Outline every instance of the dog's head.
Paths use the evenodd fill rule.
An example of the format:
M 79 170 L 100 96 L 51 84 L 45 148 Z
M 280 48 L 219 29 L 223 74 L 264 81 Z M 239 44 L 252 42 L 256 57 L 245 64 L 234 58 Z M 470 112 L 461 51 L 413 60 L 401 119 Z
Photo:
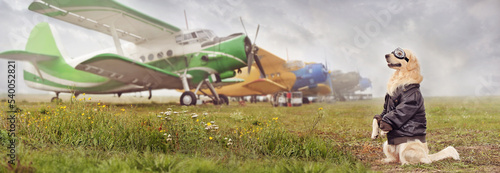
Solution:
M 393 69 L 411 71 L 417 69 L 415 68 L 419 68 L 419 64 L 417 59 L 413 54 L 412 52 L 406 49 L 398 48 L 397 47 L 394 51 L 389 54 L 386 54 L 385 57 L 388 64 L 388 67 Z
M 419 63 L 416 57 L 410 50 L 399 48 L 390 53 L 385 55 L 385 58 L 388 64 L 388 67 L 396 70 L 396 71 L 391 78 L 388 84 L 388 93 L 392 95 L 396 89 L 398 87 L 413 83 L 420 83 L 423 78 L 420 73 L 420 68 Z

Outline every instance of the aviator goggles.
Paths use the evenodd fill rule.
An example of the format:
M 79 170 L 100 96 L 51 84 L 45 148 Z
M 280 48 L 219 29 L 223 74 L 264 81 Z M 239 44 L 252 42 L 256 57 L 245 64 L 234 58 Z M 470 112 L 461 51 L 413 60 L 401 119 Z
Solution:
M 409 60 L 406 56 L 406 55 L 403 49 L 398 47 L 398 48 L 395 49 L 392 53 L 395 57 L 399 59 L 403 59 L 407 61 L 408 62 Z

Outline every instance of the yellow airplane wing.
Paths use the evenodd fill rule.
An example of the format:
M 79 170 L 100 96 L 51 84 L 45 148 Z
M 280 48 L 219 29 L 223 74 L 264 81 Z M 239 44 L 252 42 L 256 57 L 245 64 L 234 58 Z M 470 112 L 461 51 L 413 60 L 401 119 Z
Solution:
M 308 86 L 297 89 L 302 92 L 304 96 L 310 96 L 323 95 L 327 95 L 331 93 L 331 89 L 328 85 L 324 84 L 318 84 L 317 87 L 311 88 L 308 87 Z
M 262 94 L 269 94 L 274 93 L 280 91 L 285 91 L 288 89 L 284 86 L 279 84 L 268 79 L 258 79 L 256 80 L 251 82 L 244 85 L 242 86 L 250 89 L 261 93 Z
M 286 62 L 286 61 L 279 57 L 271 53 L 264 49 L 260 48 L 259 49 L 257 53 L 257 54 L 260 58 L 261 63 L 264 69 L 264 70 L 267 74 L 276 73 L 276 72 L 285 70 L 284 66 Z M 254 63 L 255 68 L 257 68 L 257 67 Z

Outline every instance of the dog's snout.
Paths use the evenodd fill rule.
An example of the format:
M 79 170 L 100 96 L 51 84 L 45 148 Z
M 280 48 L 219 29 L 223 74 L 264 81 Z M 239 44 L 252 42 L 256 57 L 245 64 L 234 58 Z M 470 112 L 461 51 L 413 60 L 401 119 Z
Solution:
M 385 57 L 387 60 L 390 56 L 390 54 L 386 54 Z

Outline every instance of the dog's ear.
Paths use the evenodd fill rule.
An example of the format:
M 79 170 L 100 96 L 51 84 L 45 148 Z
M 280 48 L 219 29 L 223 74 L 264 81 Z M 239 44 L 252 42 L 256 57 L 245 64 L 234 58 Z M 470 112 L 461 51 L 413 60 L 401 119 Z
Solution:
M 407 57 L 409 60 L 406 66 L 406 68 L 408 71 L 412 71 L 418 69 L 419 71 L 419 63 L 416 57 L 412 52 L 408 50 L 404 50 L 407 56 Z

